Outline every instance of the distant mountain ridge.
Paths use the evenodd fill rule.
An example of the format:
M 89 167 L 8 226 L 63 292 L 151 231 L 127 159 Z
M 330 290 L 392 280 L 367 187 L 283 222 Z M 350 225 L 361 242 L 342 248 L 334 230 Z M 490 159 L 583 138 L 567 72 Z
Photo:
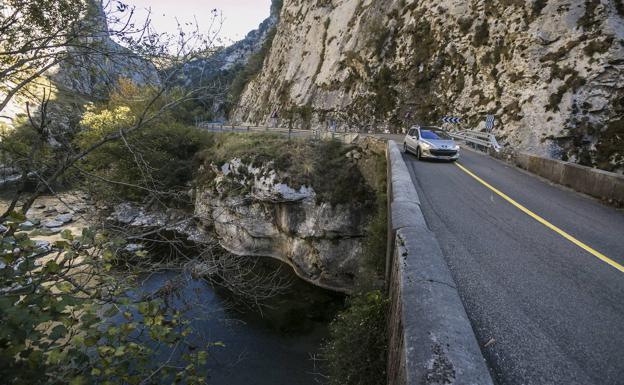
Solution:
M 208 120 L 221 119 L 226 119 L 232 104 L 236 103 L 242 89 L 261 68 L 264 57 L 263 48 L 267 46 L 267 41 L 273 38 L 279 18 L 279 14 L 281 7 L 281 0 L 273 0 L 270 16 L 261 23 L 258 28 L 248 33 L 245 38 L 229 46 L 221 48 L 208 57 L 192 61 L 186 64 L 180 73 L 177 80 L 180 85 L 197 87 L 198 85 L 206 87 L 205 95 L 198 100 L 199 107 L 196 111 L 204 110 L 203 118 Z M 237 87 L 238 91 L 233 93 L 232 89 Z M 255 59 L 254 64 L 250 64 L 251 59 Z
M 276 15 L 272 15 L 260 24 L 258 28 L 248 33 L 245 38 L 229 46 L 221 48 L 212 55 L 204 59 L 195 60 L 187 64 L 183 71 L 183 76 L 186 80 L 188 84 L 199 79 L 211 78 L 223 72 L 231 70 L 237 66 L 246 64 L 250 56 L 259 51 L 271 29 L 276 25 L 278 19 Z

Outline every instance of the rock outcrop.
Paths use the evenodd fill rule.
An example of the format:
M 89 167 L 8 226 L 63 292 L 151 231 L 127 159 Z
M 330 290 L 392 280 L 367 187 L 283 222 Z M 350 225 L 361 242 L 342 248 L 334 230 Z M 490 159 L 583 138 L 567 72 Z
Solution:
M 140 85 L 160 83 L 160 76 L 154 64 L 112 40 L 109 34 L 110 28 L 107 24 L 107 17 L 100 0 L 94 0 L 93 10 L 87 13 L 85 23 L 92 25 L 95 32 L 85 39 L 84 46 L 69 47 L 67 58 L 51 69 L 47 74 L 59 91 L 67 94 L 72 93 L 80 95 L 87 99 L 100 99 L 107 98 L 120 78 L 130 79 L 133 83 Z
M 26 103 L 31 103 L 31 112 L 36 113 L 37 108 L 32 107 L 40 103 L 39 95 L 44 88 L 51 97 L 51 102 L 48 106 L 48 114 L 50 118 L 50 130 L 58 132 L 66 132 L 77 126 L 84 103 L 105 99 L 114 88 L 120 78 L 126 78 L 140 85 L 160 83 L 160 75 L 154 64 L 115 42 L 111 37 L 106 15 L 101 0 L 92 0 L 91 5 L 85 12 L 82 36 L 77 43 L 73 43 L 56 52 L 49 48 L 50 54 L 60 61 L 44 73 L 40 80 L 12 98 L 8 105 L 1 111 L 0 124 L 11 127 L 25 121 Z M 0 97 L 4 96 L 4 91 L 0 90 Z
M 510 148 L 577 162 L 614 171 L 624 172 L 624 6 L 620 0 L 543 0 L 521 1 L 446 0 L 436 1 L 398 0 L 284 0 L 276 35 L 261 72 L 247 87 L 232 117 L 237 122 L 266 123 L 276 110 L 284 125 L 294 115 L 301 125 L 327 126 L 331 122 L 352 130 L 390 129 L 401 133 L 413 123 L 436 124 L 443 115 L 461 116 L 466 120 L 465 128 L 482 126 L 486 114 L 497 115 L 495 134 Z
M 229 161 L 206 161 L 200 168 L 191 194 L 194 208 L 192 213 L 185 209 L 168 209 L 164 211 L 156 207 L 148 208 L 128 203 L 117 205 L 108 217 L 109 222 L 136 229 L 144 233 L 154 232 L 167 233 L 182 241 L 202 247 L 219 247 L 235 256 L 252 260 L 263 257 L 274 258 L 290 266 L 299 277 L 317 286 L 339 292 L 352 292 L 362 278 L 375 279 L 370 272 L 369 259 L 370 245 L 367 241 L 373 221 L 377 219 L 379 206 L 363 198 L 379 199 L 385 186 L 385 168 L 379 158 L 384 148 L 383 144 L 373 139 L 366 139 L 354 146 L 344 148 L 340 155 L 351 167 L 351 172 L 361 174 L 359 178 L 350 178 L 349 199 L 337 201 L 338 197 L 328 196 L 326 191 L 320 188 L 316 192 L 313 187 L 300 182 L 294 171 L 278 160 L 270 161 L 263 156 L 245 160 L 235 157 Z M 335 181 L 333 187 L 338 189 L 341 181 Z M 361 184 L 364 188 L 359 188 L 353 183 Z M 363 192 L 370 189 L 371 196 Z
M 257 168 L 235 159 L 220 168 L 214 167 L 209 171 L 215 178 L 197 189 L 195 201 L 195 216 L 208 228 L 213 230 L 222 247 L 235 255 L 246 256 L 272 257 L 290 265 L 298 276 L 318 286 L 338 291 L 347 292 L 352 289 L 358 271 L 368 216 L 360 207 L 342 204 L 334 205 L 317 201 L 316 194 L 312 188 L 305 186 L 295 189 L 281 182 L 282 178 L 270 162 Z

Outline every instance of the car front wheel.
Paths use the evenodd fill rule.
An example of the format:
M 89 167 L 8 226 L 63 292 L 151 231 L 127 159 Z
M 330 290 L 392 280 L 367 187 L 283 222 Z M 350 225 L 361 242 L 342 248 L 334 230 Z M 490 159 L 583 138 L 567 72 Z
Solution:
M 405 154 L 409 153 L 408 147 L 406 143 L 404 143 L 404 153 L 407 153 Z
M 422 160 L 422 156 L 420 147 L 417 147 L 416 152 L 416 156 L 418 160 Z

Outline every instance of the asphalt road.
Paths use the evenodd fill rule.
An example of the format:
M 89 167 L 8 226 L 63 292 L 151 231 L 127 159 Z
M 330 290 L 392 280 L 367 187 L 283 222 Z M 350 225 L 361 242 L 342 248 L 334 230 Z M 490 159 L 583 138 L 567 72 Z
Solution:
M 604 262 L 525 213 L 479 182 L 455 164 L 436 162 L 418 162 L 412 154 L 404 156 L 421 199 L 422 208 L 429 227 L 437 236 L 494 379 L 497 384 L 526 384 L 605 385 L 624 384 L 624 273 Z M 585 244 L 605 255 L 617 264 L 624 265 L 624 212 L 613 209 L 587 197 L 551 184 L 487 156 L 469 151 L 462 151 L 461 165 L 520 204 Z

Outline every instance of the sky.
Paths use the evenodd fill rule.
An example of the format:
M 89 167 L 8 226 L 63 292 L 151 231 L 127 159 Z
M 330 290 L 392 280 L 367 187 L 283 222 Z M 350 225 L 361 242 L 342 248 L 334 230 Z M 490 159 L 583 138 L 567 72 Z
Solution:
M 220 36 L 226 43 L 241 40 L 250 31 L 257 28 L 260 23 L 270 15 L 271 0 L 125 0 L 124 3 L 137 8 L 137 20 L 144 20 L 146 15 L 146 9 L 151 8 L 152 25 L 157 32 L 163 32 L 176 33 L 176 16 L 180 23 L 191 22 L 196 18 L 200 27 L 207 29 L 212 17 L 210 12 L 214 9 L 220 11 L 224 19 Z M 209 32 L 204 29 L 204 33 Z

